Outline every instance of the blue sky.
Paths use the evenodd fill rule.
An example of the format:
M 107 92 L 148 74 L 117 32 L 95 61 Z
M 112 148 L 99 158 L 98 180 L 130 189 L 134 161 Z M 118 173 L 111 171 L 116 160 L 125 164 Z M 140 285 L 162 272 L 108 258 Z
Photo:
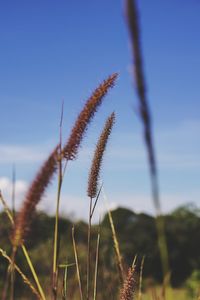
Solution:
M 108 198 L 112 206 L 122 205 L 137 211 L 154 212 L 151 198 L 149 177 L 146 156 L 142 136 L 142 127 L 137 114 L 137 100 L 131 76 L 131 66 L 132 60 L 128 32 L 124 16 L 123 2 L 119 0 L 85 1 L 55 1 L 49 0 L 37 1 L 11 1 L 2 1 L 0 15 L 0 34 L 1 38 L 0 59 L 0 94 L 1 112 L 0 141 L 0 186 L 9 202 L 10 195 L 12 164 L 15 163 L 17 172 L 17 202 L 19 206 L 24 193 L 37 170 L 58 140 L 59 121 L 62 99 L 65 103 L 63 130 L 63 138 L 66 139 L 77 115 L 94 88 L 111 73 L 116 72 L 120 73 L 116 86 L 106 98 L 87 133 L 77 161 L 70 165 L 64 182 L 62 200 L 62 212 L 66 214 L 74 213 L 75 217 L 86 217 L 88 208 L 86 192 L 87 180 L 91 157 L 99 134 L 107 116 L 114 110 L 117 116 L 115 127 L 109 143 L 102 171 L 102 178 Z M 169 211 L 179 205 L 192 202 L 199 206 L 200 187 L 199 183 L 200 171 L 200 91 L 199 87 L 200 69 L 200 2 L 195 0 L 151 1 L 140 0 L 139 4 L 143 51 L 149 99 L 153 120 L 155 140 L 159 169 L 159 175 L 163 211 Z M 41 204 L 41 208 L 53 213 L 55 206 L 55 197 L 56 177 Z M 103 204 L 99 203 L 99 211 L 103 210 Z

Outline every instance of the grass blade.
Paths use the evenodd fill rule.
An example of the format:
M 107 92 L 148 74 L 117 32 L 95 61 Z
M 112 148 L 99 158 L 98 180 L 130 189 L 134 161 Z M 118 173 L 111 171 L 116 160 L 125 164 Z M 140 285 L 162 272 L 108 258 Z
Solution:
M 97 239 L 96 254 L 95 267 L 94 282 L 94 291 L 93 300 L 96 300 L 97 290 L 97 284 L 98 268 L 99 253 L 100 239 L 100 230 L 98 233 Z
M 121 284 L 124 282 L 124 271 L 120 249 L 114 224 L 111 211 L 107 208 L 108 215 L 109 219 L 109 221 L 111 228 L 113 241 L 116 258 L 118 271 L 119 277 Z M 104 200 L 107 206 L 108 201 L 107 200 L 104 189 L 102 189 L 103 195 Z
M 142 286 L 143 272 L 145 257 L 144 255 L 142 258 L 140 269 L 139 280 L 139 289 L 138 296 L 138 300 L 141 300 L 142 298 Z
M 27 249 L 26 248 L 22 243 L 21 248 L 23 252 L 30 269 L 34 279 L 39 292 L 42 300 L 46 300 L 46 298 L 44 292 L 42 288 L 38 277 L 28 253 Z M 14 225 L 14 220 L 12 214 L 12 213 L 9 208 L 0 191 L 0 200 L 2 203 L 6 214 L 12 225 L 13 227 Z
M 19 274 L 22 278 L 24 282 L 31 290 L 37 297 L 39 299 L 43 299 L 36 289 L 35 288 L 30 281 L 17 265 L 14 262 L 14 268 Z M 0 254 L 8 261 L 10 265 L 13 265 L 13 262 L 11 258 L 7 255 L 5 251 L 2 251 L 4 250 L 0 248 Z
M 79 266 L 78 257 L 76 245 L 74 234 L 74 227 L 73 225 L 72 232 L 72 237 L 73 247 L 75 259 L 76 267 L 77 274 L 79 287 L 80 297 L 81 300 L 83 300 L 83 296 L 82 287 L 80 273 Z

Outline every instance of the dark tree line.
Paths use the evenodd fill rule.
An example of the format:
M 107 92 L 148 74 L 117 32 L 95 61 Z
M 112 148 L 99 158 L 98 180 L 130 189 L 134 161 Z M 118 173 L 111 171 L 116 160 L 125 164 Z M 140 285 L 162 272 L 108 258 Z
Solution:
M 137 214 L 130 210 L 123 208 L 118 208 L 112 212 L 113 219 L 115 226 L 119 242 L 125 268 L 131 264 L 135 255 L 137 254 L 138 268 L 142 258 L 145 254 L 144 277 L 152 280 L 156 282 L 160 282 L 162 277 L 160 258 L 157 243 L 157 235 L 154 217 L 142 213 Z M 200 257 L 199 253 L 200 243 L 200 214 L 198 210 L 190 206 L 179 208 L 169 215 L 165 215 L 166 235 L 169 255 L 171 274 L 171 279 L 173 286 L 179 286 L 184 283 L 194 270 L 200 270 Z M 34 264 L 42 280 L 47 288 L 50 287 L 50 283 L 52 262 L 52 248 L 54 224 L 54 218 L 42 213 L 37 213 L 35 217 L 27 239 L 26 244 Z M 113 246 L 112 235 L 107 214 L 106 214 L 101 225 L 100 261 L 99 266 L 99 292 L 107 294 L 111 294 L 115 296 L 118 279 Z M 59 260 L 62 264 L 66 262 L 70 263 L 74 262 L 74 257 L 71 239 L 71 230 L 74 223 L 70 220 L 62 217 L 59 224 L 60 236 L 60 256 Z M 81 221 L 75 223 L 75 235 L 78 248 L 82 274 L 86 274 L 85 273 L 85 267 L 87 243 L 87 224 Z M 7 251 L 8 254 L 11 253 L 11 249 L 9 237 L 11 233 L 11 227 L 4 213 L 0 213 L 0 247 Z M 7 262 L 0 256 L 0 292 L 3 287 L 6 274 Z M 69 291 L 73 297 L 75 289 L 75 268 L 69 269 Z M 98 226 L 94 225 L 92 229 L 92 252 L 93 262 L 95 259 L 95 254 Z M 17 258 L 17 262 L 25 273 L 29 275 L 29 269 L 19 249 Z M 23 284 L 20 278 L 16 277 L 19 293 L 21 293 Z M 85 276 L 83 275 L 82 278 L 84 285 Z M 59 275 L 62 276 L 62 270 Z M 104 296 L 102 293 L 102 300 Z

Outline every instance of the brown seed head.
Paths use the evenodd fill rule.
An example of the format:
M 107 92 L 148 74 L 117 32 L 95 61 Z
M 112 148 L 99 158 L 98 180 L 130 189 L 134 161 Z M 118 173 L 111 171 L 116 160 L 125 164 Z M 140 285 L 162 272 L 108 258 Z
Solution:
M 98 186 L 99 175 L 103 157 L 103 155 L 105 151 L 108 139 L 112 129 L 115 120 L 115 116 L 114 111 L 108 118 L 106 122 L 103 130 L 98 141 L 94 155 L 88 181 L 88 191 L 87 193 L 90 198 L 95 198 L 97 194 Z
M 116 79 L 118 75 L 119 74 L 115 73 L 114 74 L 110 76 L 105 80 L 99 86 L 93 93 L 86 103 L 79 115 L 72 130 L 69 138 L 67 143 L 64 147 L 63 152 L 64 157 L 68 160 L 73 160 L 76 158 L 78 150 L 84 135 L 90 122 L 98 108 L 101 104 L 104 97 L 108 91 L 109 88 L 113 87 Z
M 135 281 L 134 277 L 135 271 L 134 267 L 130 267 L 132 268 L 129 268 L 126 280 L 125 281 L 123 287 L 121 291 L 120 298 L 120 300 L 133 300 L 134 289 L 135 285 Z
M 44 193 L 51 179 L 57 168 L 58 152 L 58 146 L 50 155 L 39 171 L 37 175 L 33 181 L 26 195 L 21 209 L 18 214 L 16 221 L 13 235 L 12 240 L 13 246 L 17 247 L 23 243 L 27 232 L 29 228 L 32 217 L 35 211 L 36 207 Z

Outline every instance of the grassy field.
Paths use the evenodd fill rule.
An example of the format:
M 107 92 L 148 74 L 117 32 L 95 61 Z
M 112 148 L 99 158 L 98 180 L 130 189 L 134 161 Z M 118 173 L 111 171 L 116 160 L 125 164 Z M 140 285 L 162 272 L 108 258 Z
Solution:
M 183 289 L 174 289 L 172 290 L 171 290 L 168 296 L 166 296 L 167 299 L 172 300 L 176 299 L 179 300 L 187 300 L 189 299 L 188 296 L 187 292 Z M 142 294 L 142 299 L 145 300 L 152 300 L 153 298 L 152 293 L 154 292 L 151 290 L 147 291 L 146 293 Z M 158 297 L 159 297 L 160 292 L 161 288 L 157 287 L 156 289 Z

